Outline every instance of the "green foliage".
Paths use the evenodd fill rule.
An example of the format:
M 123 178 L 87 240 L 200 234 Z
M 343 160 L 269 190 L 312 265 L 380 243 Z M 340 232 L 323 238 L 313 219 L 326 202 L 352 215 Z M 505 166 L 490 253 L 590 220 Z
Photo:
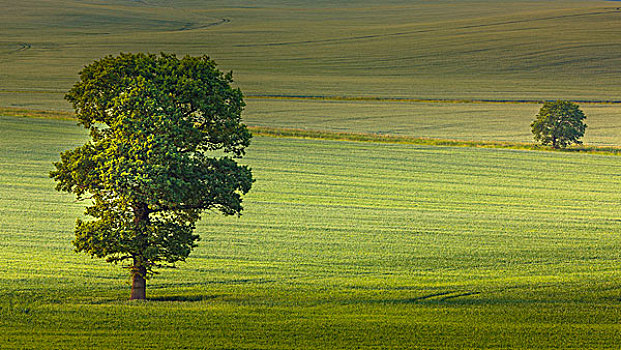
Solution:
M 583 137 L 587 126 L 583 121 L 586 117 L 577 104 L 567 101 L 558 101 L 554 102 L 546 102 L 540 110 L 535 119 L 531 125 L 535 140 L 540 142 L 544 145 L 550 145 L 554 148 L 564 148 L 573 143 L 582 144 L 579 139 Z
M 185 260 L 199 238 L 193 231 L 202 211 L 216 209 L 227 215 L 240 214 L 242 210 L 242 194 L 249 192 L 253 180 L 249 167 L 238 165 L 234 159 L 242 157 L 251 137 L 245 125 L 241 123 L 241 114 L 244 104 L 241 91 L 230 86 L 233 75 L 221 73 L 207 56 L 178 58 L 174 55 L 122 54 L 118 57 L 108 56 L 85 67 L 80 74 L 80 79 L 65 97 L 73 104 L 78 120 L 90 133 L 91 141 L 75 149 L 63 152 L 50 176 L 58 182 L 56 190 L 75 193 L 78 199 L 93 199 L 85 214 L 95 219 L 90 221 L 77 220 L 74 243 L 76 250 L 117 263 L 130 259 L 134 268 L 145 268 L 148 273 L 157 267 L 174 266 L 175 262 Z M 213 151 L 220 151 L 224 156 L 214 157 Z

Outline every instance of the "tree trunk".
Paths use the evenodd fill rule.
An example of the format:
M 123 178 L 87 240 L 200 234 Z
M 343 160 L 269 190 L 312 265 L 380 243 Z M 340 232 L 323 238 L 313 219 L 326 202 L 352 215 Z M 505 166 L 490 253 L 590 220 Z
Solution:
M 146 300 L 146 278 L 145 280 L 146 272 L 146 268 L 142 266 L 134 266 L 132 269 L 132 286 L 130 300 Z
M 138 256 L 134 255 L 133 260 L 134 265 L 131 269 L 132 286 L 130 300 L 146 300 L 146 268 L 144 265 L 144 260 Z M 142 254 L 147 249 L 147 240 L 142 231 L 149 222 L 149 214 L 148 205 L 139 202 L 134 208 L 134 222 L 137 232 L 135 239 L 139 245 Z

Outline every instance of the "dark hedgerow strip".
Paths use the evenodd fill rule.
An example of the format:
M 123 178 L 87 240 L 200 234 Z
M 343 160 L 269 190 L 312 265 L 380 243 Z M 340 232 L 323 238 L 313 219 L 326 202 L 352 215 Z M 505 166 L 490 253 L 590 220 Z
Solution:
M 4 107 L 0 107 L 0 115 L 4 116 L 17 117 L 42 118 L 50 119 L 69 120 L 77 120 L 73 112 L 55 111 L 35 110 L 19 108 Z
M 309 100 L 332 101 L 349 101 L 372 102 L 390 102 L 413 103 L 444 103 L 467 104 L 480 104 L 484 103 L 503 104 L 540 104 L 555 100 L 529 99 L 454 99 L 432 98 L 389 97 L 373 96 L 350 96 L 316 95 L 272 95 L 267 94 L 263 95 L 248 95 L 244 98 L 256 99 L 275 100 Z M 594 100 L 578 99 L 571 102 L 587 104 L 621 104 L 621 100 Z

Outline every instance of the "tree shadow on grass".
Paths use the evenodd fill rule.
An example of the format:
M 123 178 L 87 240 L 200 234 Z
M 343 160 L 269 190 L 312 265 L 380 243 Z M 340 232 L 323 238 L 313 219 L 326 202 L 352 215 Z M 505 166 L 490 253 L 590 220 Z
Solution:
M 185 302 L 194 302 L 212 300 L 221 297 L 221 295 L 169 295 L 167 296 L 162 296 L 148 297 L 147 300 L 150 301 L 164 301 Z
M 159 283 L 151 285 L 148 288 L 152 290 L 157 289 L 173 288 L 188 287 L 192 287 L 212 285 L 229 284 L 263 284 L 277 282 L 274 280 L 268 280 L 260 278 L 252 279 L 249 278 L 247 279 L 214 280 L 191 282 L 186 282 L 164 283 Z

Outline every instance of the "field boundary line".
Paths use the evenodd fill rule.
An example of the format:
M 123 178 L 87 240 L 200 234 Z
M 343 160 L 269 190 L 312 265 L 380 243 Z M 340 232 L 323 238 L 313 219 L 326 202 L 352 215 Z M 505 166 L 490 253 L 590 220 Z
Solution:
M 543 146 L 532 143 L 509 142 L 497 141 L 475 141 L 451 139 L 443 139 L 383 134 L 361 133 L 336 132 L 304 129 L 282 128 L 255 126 L 248 126 L 249 130 L 256 136 L 260 136 L 290 138 L 323 140 L 342 141 L 365 142 L 393 144 L 402 144 L 455 147 L 490 148 L 542 151 L 565 152 L 574 152 L 594 154 L 613 155 L 621 155 L 621 146 L 594 146 L 588 145 L 570 146 L 563 150 L 555 149 L 549 146 Z
M 324 95 L 296 95 L 262 94 L 252 94 L 252 95 L 243 96 L 248 99 L 283 100 L 300 100 L 323 101 L 350 101 L 373 102 L 419 103 L 444 103 L 467 104 L 482 104 L 486 103 L 495 104 L 542 104 L 546 102 L 552 102 L 556 100 L 552 99 L 453 99 L 431 98 L 388 97 L 360 96 L 346 96 Z M 621 100 L 596 100 L 572 99 L 571 102 L 586 104 L 621 104 Z

